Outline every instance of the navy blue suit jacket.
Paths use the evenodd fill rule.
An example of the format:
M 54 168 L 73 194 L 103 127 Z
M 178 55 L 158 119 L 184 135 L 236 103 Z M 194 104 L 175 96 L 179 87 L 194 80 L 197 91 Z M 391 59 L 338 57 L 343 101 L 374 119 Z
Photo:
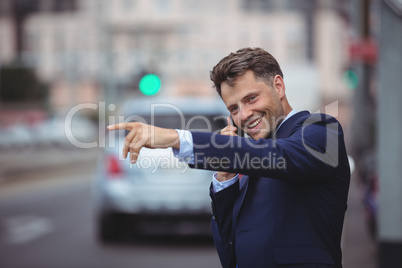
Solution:
M 312 114 L 304 110 L 286 120 L 278 130 L 275 139 L 265 139 L 255 140 L 231 136 L 226 136 L 210 133 L 192 132 L 195 162 L 192 167 L 219 171 L 224 171 L 243 174 L 241 190 L 238 182 L 227 188 L 216 193 L 211 189 L 210 194 L 212 199 L 213 213 L 211 224 L 215 244 L 223 267 L 255 268 L 264 267 L 341 267 L 342 256 L 340 243 L 350 179 L 350 171 L 344 141 L 342 128 L 336 119 L 324 114 Z

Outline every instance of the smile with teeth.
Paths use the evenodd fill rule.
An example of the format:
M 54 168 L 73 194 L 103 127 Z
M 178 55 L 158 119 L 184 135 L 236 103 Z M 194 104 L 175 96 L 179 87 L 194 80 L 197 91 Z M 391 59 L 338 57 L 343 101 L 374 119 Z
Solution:
M 253 123 L 248 125 L 249 130 L 250 128 L 254 128 L 256 126 L 261 122 L 262 118 L 258 118 L 260 119 L 255 120 Z

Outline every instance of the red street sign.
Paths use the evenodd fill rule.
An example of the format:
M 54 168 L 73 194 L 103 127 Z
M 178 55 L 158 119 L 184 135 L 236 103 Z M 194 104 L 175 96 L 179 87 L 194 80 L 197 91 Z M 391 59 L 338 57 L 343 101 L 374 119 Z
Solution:
M 349 47 L 349 57 L 351 61 L 357 62 L 361 62 L 370 64 L 374 64 L 377 62 L 378 56 L 378 48 L 376 43 L 371 39 L 366 39 L 368 40 L 355 40 L 350 42 Z

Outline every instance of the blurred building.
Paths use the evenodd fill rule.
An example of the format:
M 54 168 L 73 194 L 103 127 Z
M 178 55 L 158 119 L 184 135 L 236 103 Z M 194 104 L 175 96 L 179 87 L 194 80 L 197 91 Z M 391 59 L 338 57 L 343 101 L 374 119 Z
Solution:
M 347 63 L 348 26 L 345 19 L 346 1 L 312 0 L 308 1 L 278 0 L 223 0 L 219 1 L 175 0 L 72 0 L 68 1 L 38 0 L 0 0 L 0 63 L 5 64 L 12 61 L 16 55 L 15 21 L 12 2 L 30 2 L 33 11 L 25 15 L 22 27 L 22 45 L 21 58 L 23 63 L 36 69 L 41 78 L 53 84 L 51 98 L 52 105 L 59 108 L 68 107 L 80 102 L 94 102 L 105 99 L 111 102 L 118 102 L 120 97 L 136 90 L 136 84 L 141 75 L 150 72 L 158 74 L 162 80 L 161 95 L 214 95 L 208 73 L 218 61 L 229 53 L 243 47 L 262 47 L 276 57 L 284 70 L 289 99 L 297 109 L 318 109 L 322 101 L 347 100 L 350 94 L 342 82 L 342 74 Z

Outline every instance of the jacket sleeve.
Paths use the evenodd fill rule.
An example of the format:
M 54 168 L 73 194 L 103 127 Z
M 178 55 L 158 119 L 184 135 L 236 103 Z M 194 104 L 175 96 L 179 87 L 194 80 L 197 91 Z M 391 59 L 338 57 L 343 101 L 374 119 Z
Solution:
M 212 201 L 212 206 L 213 216 L 211 220 L 211 227 L 214 240 L 214 243 L 218 253 L 222 267 L 228 267 L 231 260 L 231 254 L 234 243 L 232 243 L 233 239 L 232 221 L 233 217 L 233 206 L 236 199 L 239 193 L 239 181 L 230 186 L 216 193 L 214 193 L 212 189 L 212 184 L 210 190 L 210 194 Z
M 297 123 L 291 135 L 287 138 L 254 140 L 235 136 L 226 136 L 213 133 L 192 132 L 194 147 L 194 168 L 245 174 L 250 176 L 267 177 L 289 181 L 314 180 L 328 178 L 328 174 L 339 174 L 335 170 L 339 168 L 345 168 L 345 165 L 339 165 L 339 162 L 347 158 L 343 138 L 342 130 L 337 120 L 333 118 L 325 119 L 315 116 Z

